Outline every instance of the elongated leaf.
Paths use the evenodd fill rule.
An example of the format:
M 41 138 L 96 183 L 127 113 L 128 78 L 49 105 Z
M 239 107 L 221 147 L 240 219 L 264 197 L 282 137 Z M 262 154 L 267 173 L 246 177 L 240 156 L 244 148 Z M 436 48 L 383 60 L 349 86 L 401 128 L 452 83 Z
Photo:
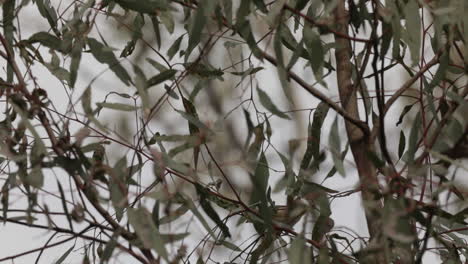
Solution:
M 206 19 L 204 7 L 205 6 L 207 1 L 211 1 L 209 0 L 202 0 L 204 1 L 200 1 L 200 4 L 196 10 L 196 12 L 192 22 L 190 25 L 189 31 L 189 35 L 188 46 L 185 55 L 185 60 L 186 62 L 188 58 L 195 47 L 200 43 L 202 35 L 202 33 L 206 23 Z
M 317 107 L 314 113 L 313 118 L 312 124 L 309 124 L 308 130 L 308 134 L 306 151 L 301 162 L 300 169 L 304 170 L 308 169 L 313 156 L 314 160 L 320 160 L 320 148 L 321 134 L 321 130 L 323 126 L 323 123 L 328 113 L 329 107 L 326 103 L 321 102 Z M 316 168 L 312 169 L 318 169 L 318 163 Z
M 46 18 L 49 24 L 53 30 L 56 34 L 60 32 L 58 31 L 57 26 L 57 22 L 58 18 L 55 9 L 51 5 L 50 0 L 36 0 L 36 2 L 39 12 L 40 13 L 42 17 Z
M 2 6 L 3 20 L 3 25 L 2 25 L 4 33 L 4 37 L 7 43 L 8 43 L 8 47 L 4 47 L 4 48 L 8 48 L 10 53 L 14 56 L 13 43 L 14 45 L 13 40 L 14 28 L 13 21 L 15 17 L 14 10 L 15 12 L 15 0 L 8 0 L 4 1 Z M 12 83 L 13 81 L 13 69 L 9 62 L 7 65 L 7 82 Z
M 185 112 L 177 110 L 174 110 L 180 114 L 187 120 L 192 124 L 199 128 L 201 130 L 205 132 L 212 132 L 212 130 L 208 128 L 205 124 L 198 119 L 198 117 L 194 117 L 194 116 Z
M 421 20 L 419 12 L 419 5 L 417 1 L 409 1 L 404 9 L 406 21 L 406 28 L 407 32 L 408 44 L 410 51 L 413 64 L 414 66 L 419 60 L 420 55 L 421 37 Z
M 102 254 L 100 257 L 101 259 L 101 261 L 105 262 L 109 260 L 112 256 L 112 254 L 117 245 L 117 240 L 120 235 L 120 230 L 116 230 L 112 235 L 112 236 L 108 242 L 107 242 Z
M 168 262 L 168 254 L 165 247 L 164 242 L 162 238 L 158 229 L 153 222 L 151 215 L 145 208 L 141 207 L 137 209 L 131 208 L 128 209 L 128 215 L 129 221 L 141 241 L 145 247 L 149 249 L 153 249 L 163 258 Z
M 324 50 L 319 34 L 311 27 L 304 27 L 303 31 L 305 43 L 309 56 L 309 61 L 314 75 L 318 81 L 322 80 L 323 70 L 323 63 L 325 59 L 324 56 Z
M 398 157 L 401 158 L 404 152 L 406 144 L 406 139 L 405 135 L 403 131 L 401 131 L 400 135 L 399 144 L 398 153 Z
M 77 40 L 76 42 L 75 40 L 71 53 L 70 74 L 69 80 L 69 84 L 71 88 L 74 88 L 78 73 L 78 69 L 81 61 L 81 56 L 84 45 L 83 41 L 79 40 Z
M 69 213 L 66 201 L 66 198 L 62 187 L 59 181 L 57 179 L 57 185 L 59 189 L 60 196 L 62 207 L 63 209 L 68 222 L 70 229 L 73 230 L 73 226 L 71 216 L 71 214 Z
M 45 32 L 38 32 L 34 34 L 27 40 L 30 43 L 39 43 L 51 49 L 63 52 L 65 51 L 62 48 L 62 42 L 60 39 L 53 35 L 49 33 Z
M 184 97 L 182 97 L 184 107 L 186 112 L 190 115 L 198 119 L 198 114 L 196 110 L 195 105 L 189 100 Z M 199 141 L 195 141 L 194 147 L 193 145 L 194 161 L 195 169 L 197 169 L 198 165 L 198 158 L 200 151 L 200 147 L 198 146 L 202 143 L 203 143 L 201 139 Z M 200 136 L 200 129 L 189 121 L 188 123 L 190 135 L 195 136 Z
M 88 38 L 88 44 L 90 48 L 92 54 L 96 59 L 98 61 L 102 63 L 109 65 L 109 67 L 122 82 L 128 86 L 131 82 L 131 78 L 125 69 L 120 63 L 115 56 L 110 47 L 105 46 L 94 38 Z
M 289 120 L 290 119 L 289 116 L 279 110 L 268 95 L 268 94 L 258 87 L 257 88 L 257 93 L 258 93 L 261 104 L 269 111 L 273 114 L 281 118 L 287 119 Z
M 289 259 L 289 263 L 294 264 L 302 264 L 311 263 L 312 255 L 312 250 L 307 246 L 304 238 L 302 237 L 297 237 L 292 242 L 288 252 Z
M 335 167 L 339 173 L 343 176 L 345 176 L 345 172 L 342 158 L 340 157 L 341 151 L 341 144 L 338 127 L 338 119 L 335 119 L 335 120 L 332 125 L 329 138 L 330 152 L 331 150 L 332 157 L 334 164 Z
M 419 135 L 421 126 L 421 116 L 419 112 L 413 123 L 413 127 L 411 129 L 408 147 L 408 149 L 403 158 L 407 163 L 413 163 L 414 161 L 415 154 L 418 148 Z
M 264 153 L 262 152 L 259 159 L 254 173 L 251 177 L 252 182 L 255 190 L 252 194 L 250 203 L 254 204 L 258 204 L 261 218 L 263 219 L 263 225 L 255 225 L 257 231 L 263 230 L 267 230 L 271 231 L 272 227 L 272 220 L 273 212 L 272 208 L 268 205 L 268 198 L 267 192 L 269 188 L 268 186 L 269 180 L 269 171 L 268 162 L 266 158 Z
M 226 225 L 221 219 L 216 211 L 211 205 L 207 199 L 209 195 L 208 191 L 202 186 L 200 184 L 196 184 L 195 186 L 198 194 L 200 198 L 200 204 L 203 209 L 208 216 L 213 220 L 223 233 L 224 237 L 231 237 L 229 230 L 229 229 Z
M 141 13 L 148 14 L 156 14 L 157 9 L 165 10 L 169 8 L 168 3 L 166 0 L 147 0 L 143 1 L 135 0 L 112 0 L 114 1 L 124 8 L 127 9 Z
M 55 263 L 56 264 L 60 264 L 64 262 L 62 261 L 66 261 L 65 260 L 72 251 L 73 250 L 75 245 L 74 245 L 71 247 L 66 251 L 65 252 Z
M 147 84 L 147 88 L 149 88 L 156 85 L 161 83 L 174 77 L 178 70 L 170 69 L 163 72 L 148 79 Z
M 170 47 L 167 52 L 168 57 L 169 55 L 169 60 L 173 60 L 172 59 L 176 53 L 180 50 L 180 46 L 183 39 L 184 35 L 181 35 L 180 37 L 176 39 L 172 45 Z
M 135 106 L 118 103 L 110 103 L 104 102 L 106 103 L 97 103 L 98 106 L 105 108 L 114 109 L 112 110 L 127 111 L 135 111 L 137 108 Z
M 292 96 L 290 87 L 289 82 L 289 78 L 288 71 L 287 71 L 284 59 L 283 51 L 283 47 L 281 39 L 281 34 L 275 34 L 274 40 L 273 41 L 273 45 L 276 57 L 277 63 L 276 67 L 278 72 L 278 76 L 281 84 L 281 87 L 289 102 L 292 102 Z M 286 27 L 281 23 L 278 26 L 278 31 L 282 33 L 282 28 Z

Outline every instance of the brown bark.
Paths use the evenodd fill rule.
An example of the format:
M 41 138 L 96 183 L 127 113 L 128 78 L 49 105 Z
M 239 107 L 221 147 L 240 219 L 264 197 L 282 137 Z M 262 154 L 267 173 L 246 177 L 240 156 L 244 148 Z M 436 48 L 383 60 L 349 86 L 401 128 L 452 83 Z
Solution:
M 376 168 L 368 157 L 368 152 L 372 151 L 372 144 L 369 130 L 364 130 L 349 121 L 345 121 L 346 130 L 352 152 L 360 178 L 361 189 L 368 229 L 370 235 L 371 241 L 378 242 L 381 232 L 381 221 L 380 213 L 382 208 L 382 204 L 377 196 L 379 191 L 377 180 Z M 337 76 L 338 88 L 341 102 L 344 109 L 353 119 L 360 120 L 357 101 L 357 91 L 353 88 L 352 79 L 351 46 L 349 40 L 341 37 L 335 34 L 335 39 L 338 46 L 335 51 L 337 66 Z M 337 5 L 334 11 L 336 30 L 341 35 L 348 35 L 349 16 L 345 6 L 345 1 L 341 0 Z M 385 259 L 384 253 L 377 253 L 376 260 L 380 263 L 384 263 Z M 377 252 L 385 252 L 381 250 Z

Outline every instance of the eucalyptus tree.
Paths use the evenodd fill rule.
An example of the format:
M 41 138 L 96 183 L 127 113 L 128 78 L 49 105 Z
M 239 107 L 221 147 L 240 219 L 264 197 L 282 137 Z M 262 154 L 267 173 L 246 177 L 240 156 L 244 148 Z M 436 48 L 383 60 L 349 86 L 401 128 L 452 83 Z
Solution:
M 107 0 L 97 1 L 3 0 L 2 5 L 1 55 L 4 68 L 0 82 L 1 118 L 0 126 L 1 202 L 4 230 L 16 225 L 48 235 L 38 247 L 21 248 L 19 253 L 2 254 L 0 260 L 48 262 L 55 257 L 57 264 L 74 259 L 87 263 L 124 261 L 134 263 L 267 263 L 279 261 L 291 263 L 414 263 L 442 259 L 444 263 L 463 263 L 467 258 L 463 179 L 455 178 L 466 174 L 467 140 L 466 34 L 465 0 L 393 0 L 252 0 Z M 353 196 L 361 201 L 351 205 Z

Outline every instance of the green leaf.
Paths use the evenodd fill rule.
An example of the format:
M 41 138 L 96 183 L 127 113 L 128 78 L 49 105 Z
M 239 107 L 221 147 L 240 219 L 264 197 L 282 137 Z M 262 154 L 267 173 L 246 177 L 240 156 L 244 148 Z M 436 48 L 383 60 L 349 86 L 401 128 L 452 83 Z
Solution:
M 120 103 L 109 103 L 106 102 L 102 103 L 97 103 L 98 106 L 105 108 L 122 111 L 134 111 L 138 108 L 137 107 L 130 105 L 128 105 Z
M 70 68 L 69 84 L 71 88 L 74 88 L 78 73 L 78 69 L 81 61 L 82 50 L 84 46 L 84 42 L 79 39 L 74 42 L 71 53 L 71 59 Z
M 242 251 L 239 247 L 232 243 L 225 240 L 221 241 L 220 240 L 220 244 L 233 251 L 240 252 Z
M 265 92 L 257 86 L 257 93 L 258 93 L 261 104 L 269 111 L 273 114 L 281 118 L 287 119 L 290 120 L 289 116 L 279 110 L 276 106 L 271 100 L 267 93 Z
M 206 1 L 212 1 L 210 0 L 202 0 L 204 1 L 200 1 L 200 3 L 197 8 L 195 12 L 195 15 L 192 21 L 189 25 L 189 35 L 188 46 L 185 55 L 185 60 L 186 62 L 188 58 L 195 47 L 200 43 L 202 35 L 202 33 L 206 23 L 206 18 L 204 8 L 205 4 L 206 6 Z
M 58 18 L 55 9 L 51 5 L 50 0 L 36 0 L 36 2 L 39 12 L 40 13 L 42 17 L 46 18 L 49 24 L 53 30 L 56 34 L 60 32 L 58 31 L 57 26 L 57 22 Z
M 95 116 L 96 112 L 92 110 L 91 103 L 92 92 L 90 86 L 88 86 L 84 92 L 81 99 L 82 106 L 87 118 L 92 122 L 100 129 L 105 131 L 106 129 L 99 121 Z
M 283 91 L 286 96 L 286 97 L 291 103 L 292 99 L 291 91 L 289 83 L 289 75 L 285 65 L 284 57 L 283 52 L 283 47 L 280 34 L 275 34 L 274 37 L 273 43 L 273 47 L 275 52 L 277 63 L 276 67 L 277 69 L 278 75 L 281 85 Z M 285 26 L 281 24 L 281 22 L 278 26 L 278 30 L 280 33 Z
M 297 236 L 292 242 L 290 247 L 288 251 L 288 259 L 289 263 L 294 264 L 304 264 L 311 263 L 312 257 L 312 250 L 306 245 L 306 241 L 305 240 L 302 236 Z
M 405 135 L 403 131 L 401 131 L 400 134 L 399 145 L 398 152 L 398 156 L 401 160 L 401 158 L 404 152 L 406 144 L 406 139 Z
M 112 256 L 112 254 L 114 250 L 117 245 L 117 239 L 119 238 L 120 234 L 120 230 L 116 230 L 112 235 L 112 236 L 108 242 L 107 242 L 102 254 L 100 257 L 101 261 L 104 262 L 108 261 Z
M 402 123 L 403 119 L 405 116 L 411 109 L 414 105 L 415 104 L 410 104 L 412 105 L 406 105 L 403 110 L 401 114 L 400 115 L 398 122 L 396 123 L 396 127 L 397 126 Z
M 321 42 L 320 35 L 316 32 L 314 28 L 306 26 L 303 27 L 304 40 L 309 56 L 309 61 L 311 65 L 312 70 L 317 81 L 321 81 L 323 77 L 323 64 L 325 60 L 324 53 L 324 49 Z
M 43 45 L 54 50 L 64 52 L 62 48 L 62 40 L 51 34 L 46 32 L 38 32 L 34 34 L 27 40 L 30 43 L 39 43 Z
M 61 264 L 68 256 L 72 251 L 73 250 L 75 245 L 74 245 L 68 249 L 55 263 L 56 264 Z
M 209 132 L 212 133 L 212 130 L 209 128 L 202 122 L 196 117 L 192 115 L 185 112 L 178 110 L 174 110 L 177 112 L 184 118 L 197 127 L 201 130 L 205 132 Z
M 64 211 L 66 217 L 71 231 L 72 229 L 73 231 L 72 218 L 71 220 L 71 215 L 68 210 L 67 205 L 67 203 L 66 198 L 64 193 L 63 188 L 58 180 L 57 181 L 57 185 L 59 190 L 62 207 Z
M 307 170 L 311 162 L 312 156 L 316 161 L 320 160 L 320 148 L 321 134 L 321 130 L 323 126 L 323 123 L 327 115 L 329 110 L 329 106 L 325 103 L 321 101 L 314 112 L 312 124 L 309 124 L 308 130 L 308 134 L 306 151 L 301 162 L 300 166 L 301 170 Z M 312 169 L 318 169 L 318 163 L 317 167 Z
M 125 69 L 120 63 L 115 56 L 110 47 L 105 46 L 93 38 L 88 38 L 88 44 L 90 48 L 92 54 L 96 59 L 98 61 L 102 63 L 109 65 L 109 67 L 115 74 L 124 84 L 128 86 L 131 82 L 131 78 Z
M 42 172 L 42 168 L 38 165 L 33 167 L 28 175 L 27 174 L 26 180 L 27 184 L 28 184 L 36 188 L 40 188 L 43 186 L 44 182 L 44 176 Z
M 416 1 L 409 1 L 404 9 L 406 21 L 406 28 L 407 32 L 406 36 L 412 59 L 413 65 L 415 65 L 419 62 L 421 41 L 421 18 L 419 12 L 419 3 Z
M 120 55 L 120 57 L 127 57 L 132 54 L 134 50 L 138 40 L 142 38 L 143 34 L 142 33 L 142 27 L 143 29 L 145 23 L 143 15 L 139 14 L 137 15 L 136 15 L 132 25 L 130 29 L 132 33 L 132 35 L 131 40 L 130 40 L 122 51 Z
M 175 26 L 173 17 L 171 12 L 169 11 L 162 11 L 164 12 L 160 12 L 159 17 L 161 21 L 164 25 L 170 34 L 171 34 L 174 32 L 174 28 Z
M 190 209 L 187 205 L 183 204 L 175 210 L 173 211 L 169 211 L 169 214 L 161 218 L 158 222 L 160 224 L 165 224 L 170 223 L 175 220 L 182 216 Z
M 184 35 L 181 35 L 180 37 L 176 39 L 172 45 L 170 47 L 167 52 L 168 57 L 169 55 L 169 60 L 173 60 L 172 59 L 176 53 L 180 50 L 180 46 L 183 39 Z
M 263 230 L 265 229 L 271 231 L 272 227 L 272 220 L 273 212 L 271 208 L 268 203 L 267 192 L 269 188 L 269 171 L 268 162 L 265 156 L 264 152 L 262 152 L 259 159 L 253 175 L 251 175 L 251 179 L 255 190 L 252 194 L 250 202 L 252 204 L 259 204 L 259 209 L 260 215 L 264 223 L 260 229 Z
M 225 237 L 231 237 L 230 232 L 229 234 L 229 229 L 224 222 L 223 222 L 214 208 L 213 208 L 208 200 L 209 192 L 206 190 L 207 189 L 199 184 L 195 184 L 196 189 L 198 194 L 200 198 L 200 204 L 203 209 L 208 216 L 213 220 L 220 229 Z
M 425 88 L 428 93 L 432 93 L 434 87 L 435 87 L 440 84 L 441 81 L 445 78 L 449 64 L 449 56 L 448 52 L 444 52 L 440 58 L 439 61 L 438 68 L 432 80 L 429 85 Z
M 137 209 L 131 208 L 128 209 L 128 218 L 130 223 L 134 229 L 138 237 L 143 244 L 145 248 L 150 249 L 154 249 L 158 254 L 160 256 L 168 262 L 168 254 L 165 247 L 164 242 L 161 237 L 160 233 L 158 229 L 153 222 L 151 214 L 143 207 Z
M 189 199 L 184 201 L 187 203 L 186 204 L 190 209 L 195 216 L 196 216 L 203 226 L 207 232 L 213 238 L 217 240 L 218 239 L 217 237 L 213 232 L 211 227 L 210 227 L 205 219 L 198 210 L 193 201 Z
M 414 162 L 414 157 L 416 152 L 419 147 L 418 146 L 419 136 L 421 125 L 421 116 L 419 112 L 413 122 L 413 125 L 411 129 L 408 147 L 408 149 L 403 158 L 406 162 L 410 164 Z
M 148 80 L 147 81 L 147 88 L 157 85 L 161 83 L 174 77 L 177 72 L 177 70 L 171 69 L 164 71 L 152 77 Z
M 336 168 L 339 173 L 343 176 L 345 176 L 345 172 L 342 158 L 340 157 L 341 149 L 341 143 L 338 128 L 338 119 L 336 118 L 333 123 L 331 129 L 329 139 L 329 144 L 331 153 L 335 168 Z
M 117 3 L 122 7 L 126 9 L 146 14 L 156 14 L 157 9 L 158 10 L 165 10 L 169 8 L 169 3 L 165 0 L 147 0 L 143 1 L 137 0 L 112 0 Z
M 14 42 L 14 36 L 15 26 L 13 25 L 13 21 L 15 18 L 15 6 L 16 0 L 7 0 L 2 2 L 3 3 L 2 7 L 3 21 L 2 28 L 4 32 L 4 37 L 9 47 L 2 47 L 4 48 L 8 48 L 10 53 L 14 56 L 14 48 L 13 50 Z M 13 67 L 7 62 L 7 82 L 12 83 L 14 74 Z
M 274 2 L 273 3 L 270 7 L 270 9 L 265 18 L 265 19 L 269 26 L 273 28 L 275 27 L 277 23 L 280 23 L 280 16 L 281 18 L 283 8 L 287 0 L 278 0 Z
M 160 72 L 164 72 L 165 71 L 169 69 L 160 63 L 150 58 L 146 58 L 146 61 L 149 63 L 156 69 Z
M 200 152 L 200 148 L 199 145 L 203 143 L 201 138 L 200 137 L 200 129 L 189 121 L 188 124 L 190 136 L 197 136 L 200 138 L 191 144 L 193 145 L 194 159 L 195 169 L 197 169 L 198 163 L 198 157 Z M 198 115 L 194 104 L 189 100 L 184 97 L 182 97 L 183 103 L 184 108 L 187 113 L 197 119 L 198 119 Z

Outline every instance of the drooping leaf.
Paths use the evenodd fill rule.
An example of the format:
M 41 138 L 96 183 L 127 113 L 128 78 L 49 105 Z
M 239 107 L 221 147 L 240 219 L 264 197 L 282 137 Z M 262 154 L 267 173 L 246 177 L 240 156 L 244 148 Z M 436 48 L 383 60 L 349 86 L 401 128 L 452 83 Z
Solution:
M 180 37 L 176 39 L 172 45 L 170 47 L 167 52 L 168 57 L 169 55 L 169 60 L 173 60 L 172 59 L 176 53 L 180 50 L 180 46 L 184 36 L 186 35 L 181 35 Z
M 71 247 L 66 251 L 64 253 L 55 263 L 56 264 L 60 264 L 64 262 L 62 261 L 66 261 L 65 260 L 69 255 L 72 251 L 74 249 L 75 245 L 74 245 Z
M 2 26 L 4 37 L 8 46 L 3 48 L 9 49 L 9 51 L 14 57 L 14 51 L 13 47 L 14 43 L 14 32 L 15 28 L 13 24 L 13 20 L 15 19 L 15 6 L 16 0 L 7 0 L 2 3 L 3 26 Z M 13 81 L 13 67 L 8 62 L 7 67 L 7 82 L 12 83 Z
M 147 88 L 157 85 L 174 77 L 177 72 L 178 71 L 174 69 L 171 69 L 164 71 L 154 76 L 147 80 Z
M 60 39 L 53 35 L 49 33 L 45 32 L 38 32 L 34 34 L 28 39 L 29 44 L 30 43 L 39 43 L 51 49 L 58 51 L 64 52 L 63 48 L 62 47 L 62 42 Z
M 142 27 L 143 29 L 145 23 L 143 15 L 137 14 L 139 15 L 136 15 L 131 29 L 132 33 L 131 40 L 127 42 L 127 44 L 120 54 L 120 57 L 127 57 L 132 54 L 136 46 L 138 40 L 142 38 Z
M 205 14 L 205 6 L 209 0 L 202 0 L 199 5 L 195 12 L 195 16 L 193 18 L 192 23 L 190 23 L 189 30 L 189 35 L 188 46 L 185 55 L 185 61 L 187 61 L 190 55 L 196 46 L 200 43 L 202 35 L 203 30 L 207 21 Z
M 334 165 L 338 172 L 343 176 L 345 176 L 345 172 L 342 158 L 340 157 L 341 151 L 341 144 L 338 127 L 338 119 L 335 119 L 335 120 L 332 125 L 330 132 L 329 141 L 330 150 L 331 152 Z
M 124 8 L 130 10 L 145 14 L 156 14 L 157 9 L 158 10 L 165 10 L 169 8 L 169 3 L 165 0 L 148 0 L 144 1 L 134 0 L 111 0 L 114 1 Z
M 418 148 L 419 135 L 421 126 L 421 116 L 419 112 L 413 123 L 410 134 L 408 146 L 408 149 L 403 158 L 407 163 L 413 163 L 414 161 L 415 154 Z
M 74 88 L 75 83 L 77 79 L 79 66 L 81 61 L 82 50 L 84 46 L 84 42 L 80 40 L 76 40 L 73 45 L 73 47 L 71 53 L 71 61 L 69 71 L 70 71 L 69 84 L 71 88 Z
M 197 119 L 198 119 L 198 114 L 196 110 L 195 105 L 189 100 L 184 97 L 182 97 L 184 108 L 187 113 Z M 197 169 L 198 165 L 198 158 L 200 151 L 200 146 L 198 146 L 202 143 L 202 139 L 198 140 L 195 143 L 193 148 L 195 169 Z M 188 123 L 189 127 L 189 131 L 191 136 L 197 136 L 201 137 L 200 133 L 200 129 L 194 124 L 189 121 Z
M 307 246 L 305 239 L 301 236 L 295 238 L 292 242 L 288 251 L 289 263 L 294 264 L 302 264 L 311 263 L 312 257 L 312 249 Z
M 125 69 L 120 63 L 115 56 L 110 47 L 105 46 L 94 38 L 88 38 L 87 42 L 90 48 L 92 55 L 101 63 L 106 63 L 109 67 L 115 74 L 124 84 L 128 86 L 131 82 L 131 78 Z
M 398 153 L 398 157 L 401 158 L 404 152 L 406 144 L 406 139 L 405 135 L 403 131 L 401 131 L 400 134 L 399 144 Z
M 154 249 L 158 254 L 160 256 L 168 262 L 168 254 L 158 229 L 154 223 L 151 215 L 143 206 L 137 209 L 133 208 L 129 208 L 127 212 L 129 221 L 136 233 L 139 239 L 143 244 L 145 248 L 150 249 Z
M 110 103 L 105 102 L 101 103 L 97 103 L 98 106 L 105 108 L 122 111 L 135 111 L 137 108 L 135 106 L 119 103 Z
M 314 160 L 320 160 L 320 148 L 321 134 L 321 130 L 323 126 L 323 123 L 328 113 L 329 106 L 321 101 L 314 112 L 312 124 L 309 124 L 308 131 L 307 146 L 300 166 L 301 170 L 305 170 L 309 168 L 309 165 L 313 156 Z M 316 168 L 312 169 L 318 169 L 318 163 Z
M 272 101 L 268 94 L 258 87 L 257 88 L 257 93 L 258 93 L 261 104 L 269 111 L 273 114 L 281 118 L 287 119 L 289 120 L 290 119 L 288 115 L 278 109 L 277 107 Z
M 199 184 L 195 184 L 196 189 L 198 194 L 200 198 L 200 204 L 203 209 L 208 216 L 213 220 L 220 229 L 225 237 L 231 237 L 231 235 L 227 226 L 221 219 L 216 211 L 211 205 L 207 199 L 210 194 L 208 192 L 204 187 Z
M 283 47 L 280 34 L 276 34 L 274 35 L 273 46 L 276 57 L 276 66 L 278 74 L 279 79 L 281 84 L 281 87 L 289 102 L 292 102 L 292 98 L 291 89 L 289 83 L 289 77 L 288 73 L 284 59 L 283 51 Z M 285 27 L 281 22 L 278 26 L 278 31 L 281 32 L 281 28 Z
M 57 14 L 53 6 L 51 5 L 50 0 L 36 0 L 36 5 L 37 3 L 38 10 L 42 17 L 46 18 L 53 31 L 57 34 L 59 31 L 57 28 L 57 21 L 58 19 Z
M 398 122 L 396 124 L 397 126 L 402 123 L 404 116 L 410 111 L 414 104 L 409 105 L 405 106 L 401 114 L 400 115 Z
M 414 1 L 408 1 L 404 9 L 406 21 L 406 35 L 410 51 L 413 64 L 414 66 L 418 61 L 419 63 L 421 40 L 421 18 L 419 12 L 419 6 L 418 2 Z
M 255 189 L 251 196 L 250 202 L 253 204 L 258 204 L 259 210 L 260 215 L 263 221 L 263 225 L 257 225 L 256 228 L 260 230 L 267 230 L 271 231 L 272 227 L 272 218 L 273 212 L 271 207 L 269 206 L 267 193 L 269 188 L 268 184 L 269 182 L 269 171 L 268 162 L 266 158 L 264 153 L 262 152 L 259 159 L 253 175 L 251 175 L 251 180 Z
M 309 61 L 315 77 L 319 81 L 321 81 L 323 77 L 323 66 L 325 58 L 324 57 L 324 49 L 321 42 L 320 35 L 311 27 L 304 26 L 303 30 L 304 38 L 304 42 L 308 52 L 309 56 Z

